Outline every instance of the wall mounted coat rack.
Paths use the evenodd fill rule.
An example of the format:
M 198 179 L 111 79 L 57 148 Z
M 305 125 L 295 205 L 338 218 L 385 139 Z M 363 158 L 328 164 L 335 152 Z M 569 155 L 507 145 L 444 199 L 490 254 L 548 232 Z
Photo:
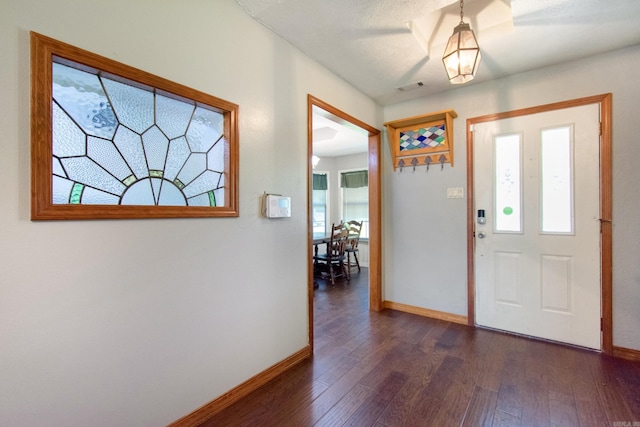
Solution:
M 394 169 L 408 167 L 426 166 L 428 170 L 431 165 L 440 165 L 441 170 L 446 162 L 453 166 L 453 119 L 458 116 L 453 109 L 383 123 L 387 129 Z

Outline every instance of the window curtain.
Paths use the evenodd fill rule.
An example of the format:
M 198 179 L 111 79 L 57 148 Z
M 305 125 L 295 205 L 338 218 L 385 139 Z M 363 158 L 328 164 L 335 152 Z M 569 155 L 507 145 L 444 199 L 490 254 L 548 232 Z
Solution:
M 341 188 L 359 188 L 368 186 L 368 171 L 365 170 L 361 171 L 345 172 L 341 173 Z
M 312 187 L 313 190 L 327 190 L 327 175 L 325 174 L 313 174 L 313 178 Z

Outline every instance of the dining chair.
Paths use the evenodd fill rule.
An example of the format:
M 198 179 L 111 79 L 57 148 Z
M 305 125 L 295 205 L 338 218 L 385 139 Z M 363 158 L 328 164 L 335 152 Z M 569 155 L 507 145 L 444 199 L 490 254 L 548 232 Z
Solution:
M 346 229 L 347 229 L 348 235 L 347 245 L 345 250 L 347 257 L 347 269 L 350 271 L 352 267 L 357 267 L 358 272 L 362 271 L 359 264 L 358 254 L 359 250 L 358 245 L 363 223 L 362 221 L 351 220 L 344 224 Z M 352 263 L 351 258 L 352 253 L 354 260 Z
M 343 277 L 350 281 L 350 274 L 346 264 L 346 260 L 345 251 L 347 246 L 348 232 L 342 223 L 338 224 L 333 224 L 329 240 L 327 244 L 327 248 L 326 253 L 314 255 L 314 266 L 317 273 L 322 276 L 326 277 L 328 276 L 332 285 L 335 285 L 335 279 L 339 277 Z

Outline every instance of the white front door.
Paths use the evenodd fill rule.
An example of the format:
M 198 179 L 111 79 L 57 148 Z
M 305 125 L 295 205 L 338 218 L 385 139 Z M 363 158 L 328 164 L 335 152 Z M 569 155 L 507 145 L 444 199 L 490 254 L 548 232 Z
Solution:
M 598 104 L 581 106 L 494 121 L 474 125 L 474 159 L 475 255 L 476 323 L 483 326 L 597 349 L 601 349 L 601 306 L 599 152 L 600 132 Z

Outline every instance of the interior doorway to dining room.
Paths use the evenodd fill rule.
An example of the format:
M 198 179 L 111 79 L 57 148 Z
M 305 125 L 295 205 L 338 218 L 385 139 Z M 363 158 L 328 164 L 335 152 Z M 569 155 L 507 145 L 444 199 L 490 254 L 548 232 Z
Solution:
M 378 311 L 382 309 L 381 292 L 381 210 L 380 131 L 310 95 L 308 95 L 308 240 L 309 340 L 313 349 L 314 268 L 313 263 L 313 240 L 327 234 L 333 224 L 352 219 L 362 221 L 363 225 L 359 251 L 360 260 L 368 266 L 369 286 L 369 310 Z M 361 185 L 351 188 L 342 188 L 339 183 L 341 174 L 360 173 L 367 172 L 368 182 L 366 188 Z M 314 174 L 317 182 L 320 175 L 324 175 L 323 184 L 315 192 L 313 187 Z M 368 205 L 363 209 L 363 203 Z

